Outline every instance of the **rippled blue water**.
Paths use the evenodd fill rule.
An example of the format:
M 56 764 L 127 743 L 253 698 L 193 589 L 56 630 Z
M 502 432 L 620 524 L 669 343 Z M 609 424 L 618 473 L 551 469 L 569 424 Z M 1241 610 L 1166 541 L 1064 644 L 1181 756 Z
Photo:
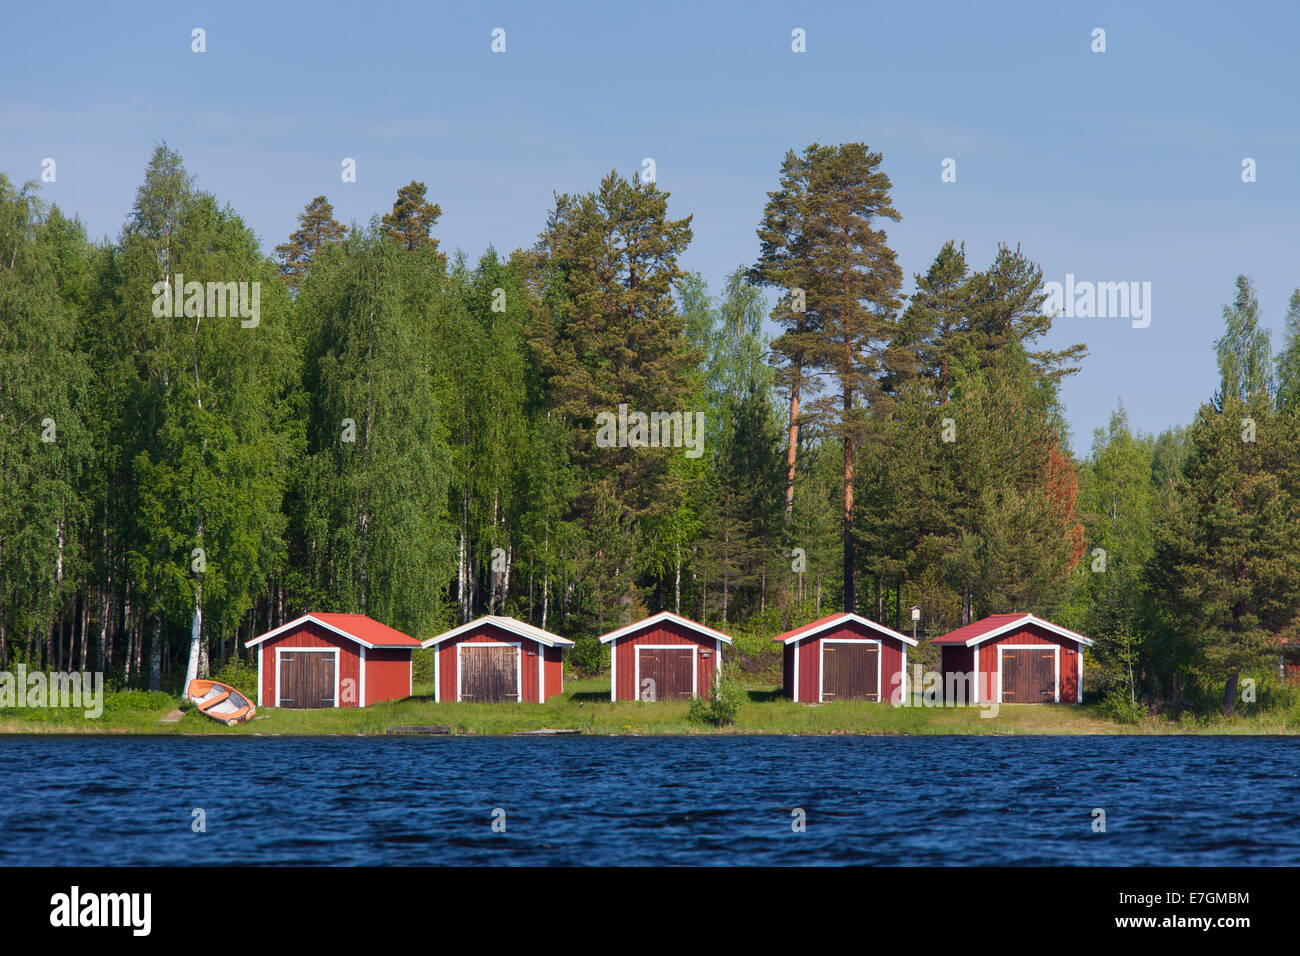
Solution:
M 0 737 L 0 865 L 207 864 L 871 864 L 1300 865 L 1300 740 L 1287 738 L 981 737 L 311 738 L 66 738 Z M 207 833 L 192 833 L 193 808 L 205 809 Z M 1093 833 L 1093 808 L 1106 811 L 1106 833 Z M 792 831 L 793 808 L 806 811 L 806 832 Z M 494 809 L 505 810 L 505 833 L 492 832 Z

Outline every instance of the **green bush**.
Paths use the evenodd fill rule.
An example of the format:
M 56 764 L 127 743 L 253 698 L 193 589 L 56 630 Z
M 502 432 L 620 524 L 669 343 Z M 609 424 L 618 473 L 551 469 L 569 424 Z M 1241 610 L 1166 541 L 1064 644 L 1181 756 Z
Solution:
M 1244 690 L 1244 684 L 1239 684 L 1237 708 L 1238 712 L 1256 710 L 1270 712 L 1291 712 L 1300 702 L 1300 687 L 1285 681 L 1273 674 L 1269 674 L 1258 681 L 1255 691 L 1255 701 L 1244 701 L 1239 698 Z M 1243 682 L 1250 675 L 1243 675 Z
M 719 727 L 734 723 L 739 714 L 741 704 L 747 699 L 747 691 L 735 662 L 724 665 L 721 675 L 709 697 L 692 699 L 689 706 L 688 719 L 697 722 L 706 723 Z
M 255 662 L 243 660 L 236 657 L 226 660 L 218 670 L 211 675 L 211 679 L 215 680 L 233 687 L 250 700 L 255 702 L 257 698 L 257 667 Z
M 1148 714 L 1144 705 L 1132 701 L 1127 691 L 1120 689 L 1114 689 L 1103 698 L 1100 704 L 1099 709 L 1102 714 L 1115 722 L 1129 724 L 1137 724 Z
M 599 639 L 594 637 L 577 638 L 574 646 L 567 656 L 569 664 L 573 672 L 579 675 L 590 676 L 597 674 L 608 664 L 608 653 L 606 647 L 600 643 Z
M 160 691 L 138 690 L 127 690 L 114 693 L 105 693 L 102 717 L 108 719 L 120 718 L 128 715 L 174 708 L 176 704 L 176 697 Z
M 749 657 L 758 657 L 764 655 L 775 647 L 772 638 L 786 630 L 782 623 L 781 613 L 775 602 L 770 602 L 764 612 L 754 614 L 742 627 L 722 625 L 722 630 L 727 631 L 735 639 L 731 650 L 740 652 Z

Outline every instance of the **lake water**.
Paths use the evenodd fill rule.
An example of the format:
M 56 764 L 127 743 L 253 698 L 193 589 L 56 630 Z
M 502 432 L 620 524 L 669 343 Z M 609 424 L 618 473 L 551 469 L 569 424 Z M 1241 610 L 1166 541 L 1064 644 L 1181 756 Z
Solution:
M 62 737 L 0 737 L 0 865 L 427 864 L 770 864 L 1300 865 L 1300 739 L 1224 737 L 766 737 L 350 738 Z M 192 832 L 195 807 L 206 812 L 206 833 Z M 1105 810 L 1106 833 L 1093 832 L 1094 809 Z M 504 811 L 505 833 L 492 830 L 496 810 Z M 796 808 L 803 811 L 807 829 L 795 833 Z

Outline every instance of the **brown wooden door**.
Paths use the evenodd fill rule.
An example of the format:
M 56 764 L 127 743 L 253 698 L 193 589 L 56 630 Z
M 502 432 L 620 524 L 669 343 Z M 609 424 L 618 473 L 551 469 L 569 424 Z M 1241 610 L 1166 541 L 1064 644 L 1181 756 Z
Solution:
M 655 701 L 689 699 L 694 696 L 693 678 L 696 649 L 692 645 L 679 648 L 638 648 L 639 675 L 638 700 Z
M 1054 648 L 1045 647 L 1041 649 L 1001 649 L 1002 685 L 1002 702 L 1007 703 L 1026 703 L 1053 702 L 1055 698 L 1056 670 L 1056 652 Z
M 879 700 L 879 644 L 822 642 L 822 701 L 853 699 Z
M 519 647 L 494 645 L 468 643 L 460 646 L 460 700 L 494 703 L 519 701 Z
M 331 708 L 335 706 L 335 654 L 305 651 L 281 650 L 280 655 L 279 696 L 277 706 L 287 708 Z

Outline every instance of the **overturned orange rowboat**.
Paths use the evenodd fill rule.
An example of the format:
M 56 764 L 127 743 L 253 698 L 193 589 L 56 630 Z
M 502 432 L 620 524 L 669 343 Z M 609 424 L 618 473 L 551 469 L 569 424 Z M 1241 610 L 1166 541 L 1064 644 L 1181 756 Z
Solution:
M 251 702 L 233 687 L 217 681 L 196 679 L 191 682 L 188 689 L 188 699 L 206 716 L 230 726 L 252 719 L 256 711 Z

